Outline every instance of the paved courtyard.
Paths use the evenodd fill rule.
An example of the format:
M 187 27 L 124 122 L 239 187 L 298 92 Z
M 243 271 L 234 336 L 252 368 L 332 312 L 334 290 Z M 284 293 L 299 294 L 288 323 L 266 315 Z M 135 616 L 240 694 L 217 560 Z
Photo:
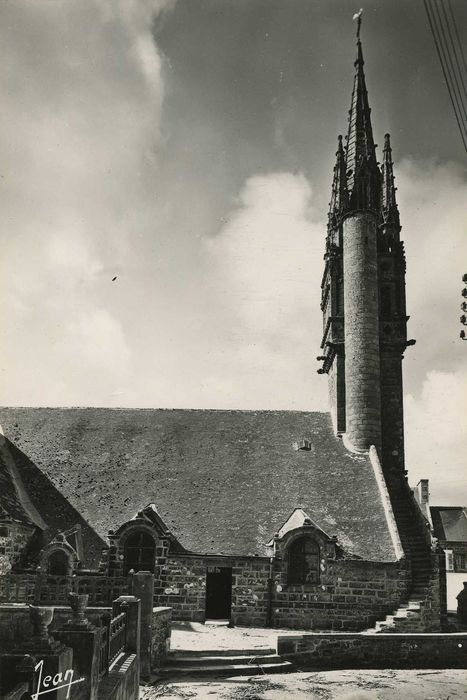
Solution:
M 459 700 L 467 698 L 467 670 L 425 670 L 352 670 L 321 672 L 300 672 L 288 674 L 257 677 L 242 677 L 207 680 L 162 683 L 154 687 L 141 688 L 141 700 L 326 700 Z
M 215 650 L 228 650 L 255 649 L 276 648 L 278 634 L 303 634 L 303 632 L 295 632 L 288 630 L 257 628 L 237 627 L 229 628 L 225 622 L 218 623 L 212 622 L 204 624 L 192 622 L 174 622 L 172 626 L 171 641 L 171 651 L 184 650 L 198 651 Z

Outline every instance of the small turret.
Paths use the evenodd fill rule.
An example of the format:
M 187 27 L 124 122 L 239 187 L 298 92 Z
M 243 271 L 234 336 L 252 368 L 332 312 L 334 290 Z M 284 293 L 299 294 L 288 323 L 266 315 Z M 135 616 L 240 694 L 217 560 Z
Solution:
M 400 230 L 400 224 L 399 213 L 396 200 L 396 189 L 394 186 L 394 180 L 392 154 L 389 134 L 385 134 L 383 154 L 383 162 L 381 168 L 382 179 L 381 198 L 381 209 L 382 223 L 384 227 L 391 226 L 393 234 L 397 228 L 397 236 Z
M 330 207 L 328 219 L 328 229 L 335 228 L 338 224 L 339 219 L 348 207 L 348 193 L 346 175 L 346 169 L 345 156 L 341 134 L 338 137 L 338 148 L 336 152 L 336 162 L 334 169 Z

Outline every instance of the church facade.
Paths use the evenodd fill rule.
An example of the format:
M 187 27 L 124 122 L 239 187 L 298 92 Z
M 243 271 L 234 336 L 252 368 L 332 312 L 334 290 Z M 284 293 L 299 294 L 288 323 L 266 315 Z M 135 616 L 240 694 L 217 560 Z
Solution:
M 326 630 L 364 630 L 411 599 L 421 606 L 420 630 L 441 629 L 443 613 L 442 567 L 427 522 L 408 484 L 404 461 L 402 361 L 407 345 L 405 290 L 405 257 L 397 205 L 389 135 L 385 135 L 382 164 L 377 163 L 365 80 L 362 47 L 359 38 L 346 143 L 339 137 L 333 176 L 322 285 L 323 333 L 319 373 L 328 375 L 331 412 L 257 411 L 6 408 L 0 412 L 3 435 L 0 447 L 0 576 L 6 579 L 18 572 L 36 572 L 52 577 L 92 575 L 120 578 L 141 570 L 154 572 L 154 604 L 173 607 L 175 620 L 229 619 L 234 624 Z

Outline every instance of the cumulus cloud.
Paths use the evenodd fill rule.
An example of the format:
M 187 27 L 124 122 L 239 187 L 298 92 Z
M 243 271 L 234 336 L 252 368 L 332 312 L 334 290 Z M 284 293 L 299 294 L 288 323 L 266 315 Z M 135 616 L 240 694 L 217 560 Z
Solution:
M 411 483 L 415 483 L 421 478 L 428 478 L 430 482 L 431 503 L 441 505 L 459 505 L 467 503 L 467 479 L 465 473 L 465 453 L 467 442 L 467 427 L 465 419 L 467 407 L 467 370 L 460 370 L 456 373 L 433 371 L 428 372 L 419 399 L 408 394 L 405 404 L 407 429 L 406 444 L 407 463 L 410 469 Z
M 467 375 L 465 367 L 465 346 L 459 338 L 462 277 L 467 259 L 465 204 L 467 200 L 467 182 L 461 169 L 453 164 L 404 160 L 398 169 L 398 190 L 403 228 L 402 232 L 407 252 L 407 300 L 410 335 L 418 340 L 416 346 L 407 350 L 404 365 L 407 394 L 406 399 L 406 419 L 407 465 L 412 483 L 420 478 L 431 478 L 432 502 L 467 503 L 467 484 L 464 473 L 466 441 Z
M 317 365 L 315 359 L 321 339 L 321 321 L 319 315 L 319 299 L 323 260 L 324 240 L 324 225 L 313 220 L 311 187 L 304 175 L 284 172 L 249 177 L 218 236 L 208 243 L 213 284 L 221 316 L 228 321 L 230 350 L 223 371 L 237 377 L 236 387 L 229 387 L 228 396 L 240 405 L 252 408 L 325 408 L 325 380 L 320 382 L 316 374 Z M 216 377 L 211 376 L 207 382 L 217 385 Z

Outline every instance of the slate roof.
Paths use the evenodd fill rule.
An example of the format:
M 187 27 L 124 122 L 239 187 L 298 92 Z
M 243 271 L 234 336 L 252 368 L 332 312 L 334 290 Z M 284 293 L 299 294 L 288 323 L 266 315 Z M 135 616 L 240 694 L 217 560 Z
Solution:
M 228 411 L 218 410 L 5 408 L 0 410 L 0 421 L 5 434 L 16 447 L 15 456 L 24 481 L 34 488 L 34 504 L 46 521 L 51 517 L 51 495 L 46 486 L 46 479 L 41 480 L 31 467 L 52 481 L 56 488 L 102 537 L 134 516 L 137 511 L 151 502 L 155 503 L 161 518 L 186 550 L 199 553 L 265 555 L 269 553 L 266 544 L 296 508 L 302 508 L 318 526 L 330 535 L 337 535 L 341 546 L 349 552 L 366 559 L 394 561 L 395 555 L 376 481 L 368 456 L 351 454 L 334 435 L 329 414 L 283 411 Z M 311 450 L 294 450 L 293 443 L 305 438 L 311 442 Z M 69 514 L 54 512 L 55 522 L 63 518 L 63 529 L 70 526 Z
M 5 440 L 0 437 L 0 520 L 4 521 L 7 520 L 28 525 L 34 525 L 31 518 L 20 499 L 18 493 L 14 480 L 14 476 L 8 463 L 11 458 L 8 452 L 8 448 Z
M 430 507 L 435 537 L 441 541 L 456 542 L 467 542 L 467 508 L 463 507 L 437 507 Z

